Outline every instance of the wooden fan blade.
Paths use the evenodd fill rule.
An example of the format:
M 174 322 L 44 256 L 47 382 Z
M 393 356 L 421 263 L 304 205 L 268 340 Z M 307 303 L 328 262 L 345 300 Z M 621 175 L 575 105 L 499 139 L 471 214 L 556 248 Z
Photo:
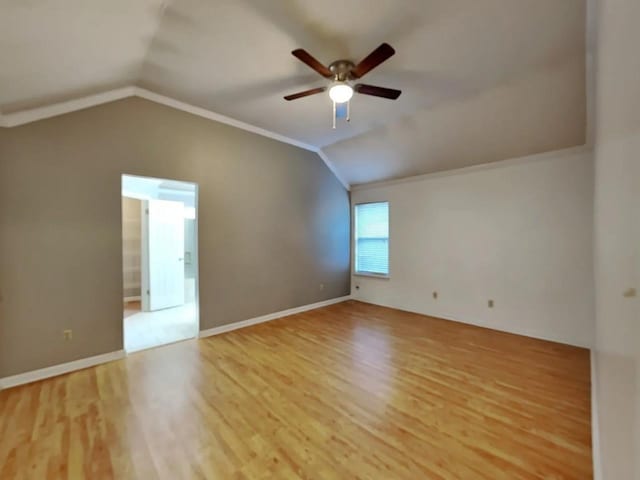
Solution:
M 395 54 L 395 50 L 387 43 L 383 43 L 358 64 L 351 72 L 351 75 L 355 78 L 360 78 Z
M 395 100 L 403 93 L 399 90 L 382 87 L 363 84 L 357 84 L 354 88 L 355 91 L 362 94 L 375 96 Z
M 322 76 L 328 78 L 333 76 L 332 72 L 325 66 L 303 49 L 296 49 L 291 52 L 294 56 L 314 70 Z
M 294 100 L 300 98 L 316 94 L 324 92 L 326 89 L 326 87 L 319 87 L 312 89 L 308 90 L 285 96 L 284 99 L 288 101 Z

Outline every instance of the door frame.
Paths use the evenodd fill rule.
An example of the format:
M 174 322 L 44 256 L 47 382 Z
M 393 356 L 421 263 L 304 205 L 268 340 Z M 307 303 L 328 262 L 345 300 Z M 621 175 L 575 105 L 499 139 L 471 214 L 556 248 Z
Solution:
M 200 305 L 200 289 L 199 236 L 199 184 L 196 182 L 172 178 L 147 176 L 125 173 L 121 173 L 120 178 L 120 209 L 121 215 L 120 226 L 121 230 L 120 235 L 123 239 L 122 199 L 125 197 L 124 192 L 124 177 L 131 177 L 158 182 L 167 181 L 181 182 L 193 185 L 194 205 L 195 210 L 194 229 L 194 250 L 191 261 L 193 265 L 195 280 L 195 286 L 194 299 L 196 315 L 196 330 L 192 338 L 198 338 L 201 330 Z M 122 256 L 123 249 L 121 245 L 121 272 L 120 279 L 122 292 L 120 302 L 124 303 L 124 276 Z M 144 200 L 152 199 L 153 197 L 140 192 L 139 196 L 127 196 L 141 200 L 141 215 L 144 215 Z M 149 273 L 143 264 L 144 246 L 144 239 L 141 238 L 141 276 Z M 126 355 L 130 354 L 126 351 L 125 344 L 124 317 L 121 313 L 122 327 L 122 345 Z M 145 294 L 142 290 L 142 277 L 141 280 L 141 306 Z M 141 229 L 142 225 L 143 216 L 141 217 Z

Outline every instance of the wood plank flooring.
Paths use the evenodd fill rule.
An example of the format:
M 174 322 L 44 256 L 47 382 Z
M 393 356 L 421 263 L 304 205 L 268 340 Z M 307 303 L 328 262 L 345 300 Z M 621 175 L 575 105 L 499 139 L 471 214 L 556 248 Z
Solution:
M 0 392 L 0 479 L 385 479 L 592 479 L 591 456 L 589 351 L 350 301 L 202 340 L 192 340 L 130 355 L 127 359 Z

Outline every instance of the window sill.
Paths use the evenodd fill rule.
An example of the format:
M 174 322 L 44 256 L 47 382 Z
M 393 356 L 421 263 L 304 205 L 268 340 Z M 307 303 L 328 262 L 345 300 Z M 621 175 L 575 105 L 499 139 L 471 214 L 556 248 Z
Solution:
M 357 276 L 364 277 L 381 279 L 385 280 L 389 280 L 390 276 L 388 275 L 363 272 L 355 272 L 354 271 L 353 276 Z

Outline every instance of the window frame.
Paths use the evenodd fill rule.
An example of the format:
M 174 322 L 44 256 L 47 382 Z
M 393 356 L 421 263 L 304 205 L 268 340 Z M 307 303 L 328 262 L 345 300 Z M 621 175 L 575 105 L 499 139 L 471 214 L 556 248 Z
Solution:
M 353 210 L 352 247 L 353 256 L 352 269 L 352 273 L 354 276 L 358 276 L 382 279 L 389 279 L 391 272 L 390 250 L 391 234 L 391 202 L 387 200 L 378 200 L 372 201 L 353 203 Z M 357 207 L 362 205 L 373 204 L 380 204 L 385 202 L 387 205 L 387 220 L 388 224 L 387 247 L 388 274 L 357 270 L 358 239 L 357 234 Z

